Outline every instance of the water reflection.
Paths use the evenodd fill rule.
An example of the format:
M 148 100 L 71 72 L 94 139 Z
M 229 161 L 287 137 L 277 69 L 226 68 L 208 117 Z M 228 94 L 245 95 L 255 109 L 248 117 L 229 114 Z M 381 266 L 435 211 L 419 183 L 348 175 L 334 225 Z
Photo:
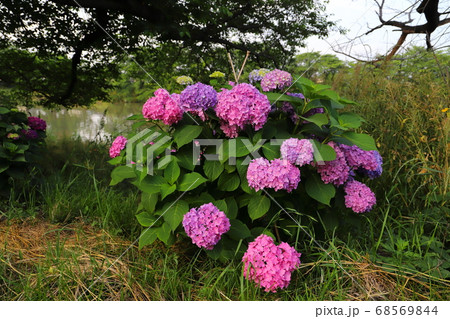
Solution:
M 74 137 L 79 137 L 83 140 L 93 140 L 97 139 L 102 140 L 108 139 L 112 136 L 114 137 L 120 133 L 126 132 L 131 126 L 132 122 L 125 119 L 131 115 L 140 113 L 142 108 L 142 104 L 130 103 L 97 103 L 89 109 L 85 108 L 77 108 L 68 110 L 64 109 L 56 110 L 49 110 L 41 108 L 34 108 L 29 110 L 32 116 L 39 116 L 47 121 L 47 135 L 52 138 L 59 139 Z

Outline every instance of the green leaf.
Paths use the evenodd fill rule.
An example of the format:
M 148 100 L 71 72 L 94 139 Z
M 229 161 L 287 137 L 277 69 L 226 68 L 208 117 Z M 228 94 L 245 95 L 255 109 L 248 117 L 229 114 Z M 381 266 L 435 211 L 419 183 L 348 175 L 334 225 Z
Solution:
M 231 219 L 230 222 L 231 226 L 229 231 L 226 234 L 231 238 L 237 240 L 245 239 L 246 238 L 251 237 L 251 235 L 250 231 L 246 225 L 242 222 L 239 220 L 235 219 Z
M 178 186 L 178 190 L 181 191 L 186 191 L 195 189 L 197 187 L 203 183 L 207 181 L 208 180 L 198 173 L 194 172 L 193 172 L 194 173 L 189 173 L 184 175 L 181 180 Z
M 9 164 L 3 163 L 4 164 L 0 164 L 0 173 L 4 172 L 5 171 L 9 168 Z
M 348 112 L 340 114 L 339 115 L 338 120 L 340 125 L 347 128 L 356 129 L 360 127 L 362 123 L 362 118 L 358 115 L 354 113 Z
M 331 184 L 324 184 L 323 182 L 317 174 L 314 174 L 306 180 L 305 187 L 307 194 L 314 199 L 326 205 L 330 206 L 330 201 L 335 195 L 335 187 Z
M 143 192 L 141 196 L 141 204 L 146 211 L 150 212 L 150 213 L 154 211 L 157 203 L 158 201 L 158 197 L 159 197 L 158 193 L 151 193 L 151 194 Z
M 322 144 L 319 142 L 315 140 L 309 140 L 312 142 L 314 151 L 314 159 L 316 162 L 331 161 L 336 159 L 336 153 L 332 147 L 326 144 Z
M 117 165 L 121 163 L 123 158 L 122 156 L 118 156 L 108 161 L 107 162 L 112 165 Z
M 227 210 L 225 213 L 229 219 L 234 219 L 237 217 L 238 213 L 238 206 L 236 201 L 233 197 L 229 197 L 225 199 L 227 206 Z
M 253 144 L 247 139 L 241 138 L 236 138 L 235 141 L 236 149 L 235 156 L 238 157 L 246 156 L 246 155 L 250 154 Z M 244 145 L 244 139 L 250 148 L 251 146 L 250 151 L 247 147 L 245 143 Z
M 272 160 L 276 158 L 280 158 L 280 145 L 271 145 L 268 143 L 267 143 L 262 146 L 262 150 L 265 158 L 269 160 Z
M 183 148 L 176 153 L 176 157 L 178 160 L 178 165 L 190 171 L 194 170 L 196 166 L 197 159 L 194 158 L 193 153 L 193 147 L 189 146 Z
M 137 181 L 133 183 L 136 186 L 142 191 L 149 194 L 159 193 L 162 185 L 166 184 L 166 180 L 162 177 L 158 175 L 154 175 L 152 176 L 148 175 L 141 181 Z
M 268 230 L 268 229 L 261 227 L 256 227 L 251 229 L 251 235 L 256 238 L 257 237 L 262 234 L 264 234 L 270 237 L 272 237 L 275 241 L 276 239 L 276 238 L 273 233 Z
M 170 225 L 166 222 L 167 223 L 163 223 L 161 227 L 159 227 L 157 234 L 158 238 L 166 244 L 167 244 L 171 234 L 171 229 Z
M 161 187 L 160 194 L 161 192 L 161 198 L 162 200 L 169 195 L 173 193 L 176 189 L 176 185 L 163 184 Z
M 18 155 L 20 156 L 16 156 L 13 160 L 15 162 L 26 162 L 25 156 L 23 155 Z
M 236 190 L 239 186 L 240 182 L 240 177 L 236 174 L 230 174 L 224 173 L 219 177 L 218 184 L 218 189 L 224 191 L 232 191 Z
M 156 219 L 155 216 L 151 215 L 149 212 L 145 211 L 137 215 L 136 216 L 136 217 L 141 226 L 147 227 L 151 226 L 155 223 Z
M 178 178 L 180 174 L 180 169 L 178 164 L 176 160 L 172 160 L 165 169 L 164 172 L 164 178 L 171 184 L 175 183 Z
M 183 217 L 189 210 L 189 206 L 186 201 L 181 200 L 176 201 L 176 202 L 169 205 L 165 205 L 168 207 L 163 208 L 163 217 L 166 222 L 170 225 L 171 230 L 175 230 L 180 224 L 183 219 Z
M 131 116 L 130 116 L 126 119 L 129 120 L 143 120 L 144 118 L 143 114 L 136 114 Z
M 320 128 L 329 122 L 328 116 L 326 114 L 320 113 L 318 113 L 306 118 L 299 116 L 303 119 L 306 120 L 315 124 Z
M 214 201 L 214 197 L 212 197 L 208 192 L 204 192 L 199 195 L 191 196 L 193 197 L 185 196 L 184 197 L 185 201 L 189 203 L 191 207 L 194 206 L 199 206 L 204 204 L 209 203 Z
M 121 166 L 114 168 L 111 174 L 112 181 L 111 179 L 110 185 L 112 186 L 117 184 L 125 179 L 129 178 L 136 177 L 136 172 L 135 174 L 134 168 L 127 166 Z
M 224 165 L 218 161 L 206 160 L 204 163 L 203 168 L 205 175 L 210 179 L 208 180 L 213 181 L 218 178 L 223 171 L 224 169 Z
M 197 125 L 187 125 L 180 129 L 181 130 L 176 130 L 174 134 L 174 139 L 179 148 L 180 147 L 184 145 L 193 141 L 193 140 L 199 136 L 202 131 L 202 127 Z
M 147 228 L 143 230 L 139 238 L 139 249 L 143 248 L 143 247 L 151 244 L 157 239 L 158 229 L 160 228 L 156 228 L 152 227 L 153 228 Z
M 259 218 L 265 215 L 268 211 L 270 207 L 270 199 L 267 197 L 263 195 L 254 195 L 250 200 L 248 206 L 248 212 L 251 219 L 254 220 Z
M 366 134 L 351 132 L 344 132 L 341 136 L 357 146 L 363 150 L 369 151 L 372 150 L 377 150 L 377 148 L 374 139 L 370 136 Z
M 227 213 L 228 208 L 225 200 L 217 200 L 212 202 L 219 210 L 223 212 L 228 216 L 226 213 Z
M 0 107 L 0 114 L 5 114 L 10 113 L 10 110 L 9 109 L 4 107 Z

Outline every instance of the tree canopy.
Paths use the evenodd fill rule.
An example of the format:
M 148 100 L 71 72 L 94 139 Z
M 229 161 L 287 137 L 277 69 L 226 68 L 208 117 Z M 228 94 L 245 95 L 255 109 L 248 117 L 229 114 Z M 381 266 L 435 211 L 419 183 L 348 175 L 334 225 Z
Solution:
M 94 100 L 106 98 L 112 79 L 117 76 L 117 65 L 128 59 L 136 60 L 141 52 L 159 52 L 153 56 L 164 56 L 165 62 L 179 60 L 181 50 L 188 48 L 191 56 L 196 58 L 195 64 L 216 60 L 207 58 L 215 55 L 222 49 L 224 57 L 228 51 L 251 51 L 250 61 L 262 65 L 281 67 L 292 57 L 296 47 L 303 46 L 306 38 L 313 35 L 325 36 L 333 25 L 328 18 L 321 3 L 311 0 L 280 0 L 276 1 L 258 0 L 169 0 L 163 1 L 141 0 L 3 0 L 0 5 L 0 14 L 3 18 L 0 30 L 0 85 L 18 88 L 27 92 L 33 92 L 46 106 L 59 105 L 70 106 L 86 104 Z M 148 69 L 149 76 L 157 76 Z M 160 52 L 169 47 L 168 52 Z

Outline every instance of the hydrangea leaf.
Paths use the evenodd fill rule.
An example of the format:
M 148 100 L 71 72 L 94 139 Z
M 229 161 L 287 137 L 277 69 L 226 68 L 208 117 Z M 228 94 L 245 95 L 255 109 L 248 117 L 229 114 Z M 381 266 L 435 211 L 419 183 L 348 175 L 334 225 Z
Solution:
M 228 236 L 233 239 L 238 240 L 244 239 L 250 237 L 251 237 L 251 235 L 250 231 L 246 225 L 244 223 L 237 219 L 231 219 L 230 222 L 231 226 L 229 231 L 227 233 Z
M 331 184 L 324 184 L 318 175 L 314 174 L 307 179 L 305 184 L 305 188 L 308 195 L 314 199 L 326 205 L 330 206 L 330 201 L 335 195 L 335 187 Z
M 205 175 L 210 179 L 208 180 L 213 181 L 217 179 L 223 171 L 224 169 L 224 165 L 218 161 L 208 160 L 207 159 L 204 163 L 203 168 Z
M 184 175 L 178 185 L 178 190 L 181 191 L 186 191 L 195 189 L 197 187 L 203 183 L 207 181 L 208 180 L 198 173 L 194 172 L 193 172 L 194 173 L 189 173 Z
M 145 211 L 137 215 L 136 216 L 136 217 L 140 225 L 147 227 L 151 226 L 155 223 L 156 219 L 153 215 L 146 211 Z
M 189 206 L 186 201 L 181 200 L 179 200 L 174 203 L 169 203 L 171 204 L 165 205 L 168 207 L 163 208 L 163 217 L 165 221 L 169 225 L 171 230 L 175 230 L 180 224 L 183 219 L 183 217 L 189 210 Z
M 248 213 L 251 219 L 254 220 L 259 218 L 263 216 L 267 213 L 270 208 L 270 199 L 267 197 L 263 195 L 254 195 L 250 200 L 248 206 Z
M 171 184 L 175 183 L 178 178 L 180 175 L 180 169 L 178 164 L 176 160 L 172 160 L 165 169 L 164 172 L 164 177 L 167 181 L 167 182 Z
M 361 149 L 367 151 L 373 150 L 377 150 L 377 148 L 374 139 L 370 136 L 366 134 L 361 133 L 349 132 L 344 132 L 341 136 L 345 139 L 356 145 Z
M 111 177 L 112 179 L 110 183 L 111 186 L 115 185 L 121 182 L 125 179 L 129 178 L 136 177 L 136 172 L 135 174 L 134 168 L 127 166 L 121 166 L 114 168 L 114 169 L 111 173 Z
M 143 248 L 145 246 L 152 244 L 157 238 L 157 236 L 159 228 L 155 227 L 150 227 L 152 228 L 147 228 L 143 230 L 139 238 L 139 249 Z
M 137 181 L 133 183 L 136 186 L 142 191 L 149 194 L 158 193 L 159 193 L 162 185 L 166 183 L 165 179 L 161 176 L 157 175 L 150 176 L 152 175 L 148 175 L 141 181 Z
M 176 130 L 173 137 L 178 147 L 180 147 L 186 144 L 191 142 L 196 138 L 199 136 L 202 131 L 202 127 L 197 125 L 187 125 L 180 129 L 181 130 Z
M 219 178 L 218 182 L 218 186 L 219 190 L 226 191 L 233 191 L 237 189 L 239 187 L 240 183 L 240 179 L 238 175 L 236 174 L 231 174 L 223 173 Z

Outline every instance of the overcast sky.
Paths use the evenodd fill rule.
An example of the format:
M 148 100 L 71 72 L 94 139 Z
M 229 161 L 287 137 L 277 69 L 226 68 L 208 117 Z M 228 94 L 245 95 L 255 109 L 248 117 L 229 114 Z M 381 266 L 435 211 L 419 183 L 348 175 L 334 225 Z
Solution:
M 371 28 L 380 24 L 376 12 L 378 8 L 374 0 L 329 0 L 327 7 L 327 13 L 332 15 L 331 20 L 336 21 L 339 26 L 348 30 L 347 34 L 343 35 L 336 32 L 331 33 L 326 39 L 322 40 L 314 37 L 307 40 L 307 47 L 300 50 L 302 52 L 319 51 L 323 53 L 337 54 L 333 51 L 332 47 L 351 54 L 358 57 L 365 59 L 373 57 L 377 54 L 384 54 L 395 44 L 401 34 L 393 28 L 384 27 L 366 36 L 362 36 L 356 40 L 350 41 L 367 32 Z M 409 25 L 417 25 L 427 23 L 423 14 L 418 14 L 415 10 L 422 0 L 385 0 L 385 8 L 383 12 L 384 19 L 388 20 L 394 17 L 394 20 L 403 22 L 408 20 L 407 15 L 402 14 L 396 17 L 397 14 L 413 5 L 413 12 L 411 16 L 414 21 Z M 432 35 L 432 44 L 436 47 L 440 47 L 446 45 L 450 45 L 450 23 L 438 28 Z M 426 46 L 424 34 L 412 34 L 407 37 L 406 44 L 413 45 Z M 450 11 L 450 0 L 440 0 L 439 8 L 439 12 Z M 341 59 L 345 56 L 338 55 Z

